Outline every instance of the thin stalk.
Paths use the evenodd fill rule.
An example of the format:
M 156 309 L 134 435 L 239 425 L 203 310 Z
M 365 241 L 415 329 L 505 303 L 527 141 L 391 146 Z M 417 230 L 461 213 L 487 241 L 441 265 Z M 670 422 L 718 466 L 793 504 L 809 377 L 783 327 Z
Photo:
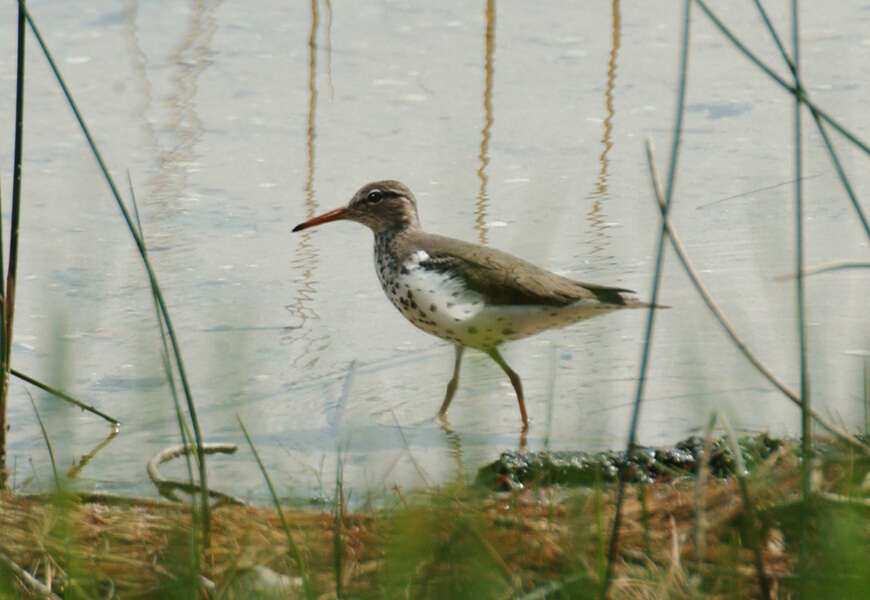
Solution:
M 746 476 L 747 472 L 738 442 L 727 418 L 722 414 L 721 419 L 729 440 L 735 459 L 735 475 L 748 519 L 749 524 L 746 529 L 747 541 L 753 553 L 762 598 L 768 600 L 772 598 L 769 579 L 764 568 L 762 548 L 764 543 L 763 530 L 753 503 L 749 494 L 748 484 Z
M 866 236 L 870 239 L 870 224 L 861 207 L 836 153 L 825 129 L 820 116 L 814 106 L 808 102 L 807 106 L 810 110 L 817 128 L 836 171 L 864 230 Z M 795 87 L 801 88 L 795 62 L 788 55 L 774 27 L 759 0 L 755 0 L 756 6 L 767 29 L 779 50 L 780 54 L 795 78 Z
M 0 219 L 0 368 L 2 368 L 6 336 L 5 331 L 5 322 L 2 316 L 4 311 L 5 287 L 5 282 L 2 276 L 2 271 L 4 266 L 3 239 L 3 234 L 2 219 Z M 0 215 L 2 215 L 2 190 L 3 186 L 2 177 L 0 177 Z
M 60 490 L 60 479 L 52 446 L 43 421 L 32 396 L 28 391 L 27 393 L 42 433 L 43 438 L 46 444 L 49 455 L 51 465 L 56 486 L 57 489 Z
M 870 432 L 870 357 L 864 357 L 863 386 L 864 427 L 864 435 L 867 436 Z
M 166 376 L 174 406 L 182 444 L 186 448 L 190 446 L 191 435 L 180 404 L 170 359 L 170 352 L 166 337 L 166 333 L 153 282 L 151 288 L 157 324 L 162 344 L 161 360 Z M 128 186 L 135 219 L 136 230 L 142 242 L 143 252 L 147 254 L 144 232 L 138 209 L 135 192 L 129 170 L 127 172 Z M 199 572 L 199 557 L 198 538 L 196 527 L 192 527 L 191 536 L 191 562 L 194 572 Z M 193 490 L 194 480 L 191 452 L 184 452 L 189 484 Z M 208 505 L 204 503 L 204 510 L 208 511 Z M 190 495 L 195 498 L 195 491 Z
M 710 9 L 703 0 L 694 0 L 702 11 L 729 41 L 747 58 L 762 70 L 775 82 L 796 96 L 823 120 L 867 154 L 870 155 L 870 146 L 853 134 L 823 110 L 812 103 L 806 95 L 805 90 L 795 87 L 788 83 L 753 53 L 741 42 L 735 36 Z
M 6 369 L 7 361 L 5 355 L 6 326 L 3 316 L 5 310 L 3 292 L 5 288 L 2 275 L 3 266 L 2 219 L 0 219 L 0 490 L 7 488 L 6 447 L 7 413 L 8 379 Z M 0 177 L 0 215 L 2 215 L 2 177 Z
M 409 443 L 397 418 L 394 411 L 390 411 L 406 452 L 418 475 L 428 489 L 434 486 L 414 456 Z
M 803 206 L 802 184 L 798 179 L 795 183 L 794 209 L 795 213 L 795 296 L 800 376 L 801 412 L 801 485 L 803 500 L 801 511 L 804 517 L 809 517 L 808 509 L 812 494 L 811 479 L 811 455 L 812 451 L 811 424 L 809 409 L 811 401 L 808 376 L 804 273 Z M 802 171 L 802 145 L 801 104 L 799 96 L 795 93 L 793 114 L 794 124 L 794 160 L 796 177 L 800 178 Z M 796 0 L 792 0 L 792 43 L 793 75 L 796 89 L 801 90 L 800 71 L 798 4 Z M 809 528 L 806 523 L 806 518 L 802 518 L 799 527 L 798 568 L 801 575 L 800 580 L 805 580 L 809 574 L 808 552 L 806 538 L 809 532 Z
M 288 542 L 288 545 L 291 555 L 295 561 L 301 577 L 303 581 L 303 587 L 306 597 L 310 599 L 315 598 L 316 594 L 312 586 L 306 564 L 294 541 L 291 531 L 282 511 L 279 500 L 267 471 L 251 438 L 241 418 L 237 414 L 237 419 L 247 442 L 253 454 L 269 490 Z
M 717 413 L 714 409 L 709 419 L 705 431 L 703 452 L 700 463 L 697 467 L 695 493 L 695 522 L 694 530 L 696 565 L 700 573 L 703 565 L 706 543 L 706 517 L 704 507 L 704 488 L 710 473 L 710 458 L 712 447 L 713 433 L 717 418 Z
M 650 516 L 647 495 L 647 490 L 645 482 L 641 479 L 638 484 L 638 490 L 639 500 L 641 507 L 641 517 L 643 552 L 650 557 L 652 553 L 651 545 L 650 530 Z
M 144 244 L 135 227 L 127 209 L 86 124 L 57 66 L 29 12 L 23 6 L 22 0 L 18 0 L 28 22 L 68 102 L 116 202 L 130 231 L 141 257 L 166 326 L 186 400 L 196 443 L 200 483 L 203 491 L 201 496 L 203 537 L 204 546 L 208 547 L 210 539 L 210 516 L 208 498 L 207 474 L 204 453 L 202 449 L 202 437 L 198 419 L 175 331 L 172 325 L 167 306 L 146 252 Z
M 870 268 L 870 262 L 848 261 L 835 261 L 835 262 L 812 266 L 804 269 L 804 273 L 805 277 L 823 273 L 841 270 L 862 269 L 866 269 Z M 777 276 L 777 279 L 790 279 L 795 276 L 791 273 Z
M 333 568 L 336 591 L 336 598 L 340 600 L 343 595 L 343 559 L 345 552 L 343 545 L 342 532 L 344 506 L 343 495 L 343 468 L 340 450 L 338 454 L 336 473 L 336 483 L 334 499 L 333 549 Z
M 179 400 L 170 358 L 170 353 L 164 323 L 154 289 L 152 287 L 152 298 L 154 303 L 155 315 L 162 345 L 161 361 L 166 376 L 174 406 L 183 446 L 189 447 L 191 435 L 188 429 Z M 127 170 L 128 184 L 135 221 L 137 231 L 143 242 L 143 248 L 147 254 L 147 246 L 145 242 L 144 230 L 141 221 L 131 176 Z M 193 486 L 193 470 L 190 453 L 185 453 L 189 481 Z
M 14 369 L 10 369 L 10 374 L 74 405 L 81 409 L 92 413 L 104 419 L 109 422 L 114 426 L 120 425 L 120 421 L 101 411 L 67 394 L 48 385 Z
M 647 158 L 659 208 L 668 230 L 668 237 L 672 247 L 694 287 L 708 308 L 734 345 L 764 378 L 799 407 L 802 403 L 800 396 L 779 379 L 745 344 L 712 298 L 689 259 L 679 236 L 672 226 L 665 212 L 664 197 L 655 162 L 652 140 L 647 139 Z M 810 408 L 811 416 L 819 425 L 838 438 L 866 454 L 870 448 L 845 431 L 839 429 Z
M 594 510 L 596 519 L 596 527 L 597 573 L 599 581 L 605 581 L 607 577 L 607 553 L 604 515 L 603 508 L 600 474 L 600 468 L 596 468 L 593 489 Z
M 18 249 L 18 239 L 21 201 L 23 126 L 25 61 L 25 17 L 26 11 L 24 0 L 20 0 L 18 15 L 17 42 L 16 99 L 13 170 L 12 209 L 10 231 L 10 250 L 5 295 L 0 283 L 0 295 L 2 302 L 0 333 L 3 337 L 0 341 L 0 404 L 0 489 L 5 489 L 7 476 L 6 461 L 7 404 L 9 384 L 9 371 L 11 363 L 11 355 Z M 0 279 L 2 279 L 2 255 L 0 255 Z
M 478 544 L 500 571 L 506 583 L 513 588 L 513 593 L 512 598 L 517 598 L 522 592 L 522 585 L 519 576 L 507 564 L 502 556 L 494 546 L 478 529 L 473 523 L 468 523 L 467 530 L 470 535 Z
M 866 357 L 864 359 L 863 395 L 864 417 L 864 435 L 867 436 L 870 432 L 870 358 Z
M 810 408 L 811 404 L 808 373 L 804 273 L 803 199 L 802 172 L 802 138 L 801 105 L 799 97 L 795 94 L 794 103 L 794 136 L 795 186 L 795 243 L 797 331 L 799 339 L 800 391 L 802 400 L 801 407 L 801 448 L 802 458 L 801 481 L 804 500 L 808 501 L 811 492 L 810 479 L 810 461 L 812 449 Z M 801 89 L 800 77 L 798 4 L 796 0 L 792 0 L 792 33 L 795 88 Z
M 766 27 L 771 34 L 774 41 L 780 53 L 786 62 L 790 70 L 794 74 L 795 72 L 794 63 L 788 55 L 782 43 L 780 38 L 777 34 L 765 10 L 759 0 L 753 0 Z
M 663 266 L 665 238 L 667 230 L 665 217 L 663 217 L 658 241 L 650 301 L 636 393 L 629 431 L 626 453 L 627 459 L 633 453 L 636 441 L 636 435 L 645 381 L 645 375 L 649 360 L 655 317 L 655 306 L 657 301 Z M 690 16 L 691 0 L 685 0 L 683 7 L 683 22 L 681 42 L 679 73 L 679 83 L 672 141 L 670 162 L 666 187 L 664 215 L 668 212 L 674 189 L 684 110 L 688 67 Z M 624 477 L 619 477 L 616 505 L 605 576 L 601 591 L 601 599 L 606 599 L 612 577 L 613 566 L 617 553 L 626 481 Z
M 21 205 L 23 146 L 23 128 L 25 61 L 25 29 L 24 18 L 26 10 L 24 0 L 20 1 L 19 7 L 16 88 L 16 108 L 14 154 L 14 164 L 9 258 L 3 316 L 4 324 L 3 354 L 5 371 L 4 377 L 8 380 L 8 373 L 10 364 L 12 331 L 13 331 L 15 288 L 17 272 L 18 241 Z
M 868 239 L 870 239 L 870 224 L 847 177 L 836 152 L 818 113 L 812 105 L 810 105 L 811 114 L 831 160 L 854 209 Z
M 551 344 L 549 347 L 549 355 L 548 359 L 549 369 L 545 394 L 547 410 L 546 413 L 546 426 L 543 446 L 545 451 L 550 452 L 550 439 L 552 431 L 552 425 L 555 397 L 555 382 L 558 370 L 557 366 L 558 360 L 556 346 Z

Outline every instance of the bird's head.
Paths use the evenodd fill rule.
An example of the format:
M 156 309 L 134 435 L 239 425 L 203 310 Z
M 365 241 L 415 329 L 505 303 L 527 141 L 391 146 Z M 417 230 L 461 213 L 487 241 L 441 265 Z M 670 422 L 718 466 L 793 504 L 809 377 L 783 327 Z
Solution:
M 335 220 L 351 220 L 365 225 L 377 234 L 386 231 L 420 227 L 415 196 L 402 182 L 391 180 L 384 180 L 366 184 L 356 192 L 347 205 L 313 218 L 294 227 L 294 232 Z

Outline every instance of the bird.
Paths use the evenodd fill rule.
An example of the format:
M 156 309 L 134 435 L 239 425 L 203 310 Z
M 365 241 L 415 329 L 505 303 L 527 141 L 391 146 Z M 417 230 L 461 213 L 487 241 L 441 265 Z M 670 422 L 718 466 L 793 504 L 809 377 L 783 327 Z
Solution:
M 559 275 L 498 249 L 426 232 L 421 227 L 416 198 L 407 186 L 397 180 L 380 180 L 362 186 L 346 205 L 312 218 L 295 226 L 293 233 L 341 219 L 366 225 L 374 234 L 374 263 L 381 287 L 393 305 L 414 325 L 426 332 L 453 343 L 455 351 L 453 372 L 438 414 L 444 419 L 458 387 L 461 362 L 466 347 L 484 352 L 505 372 L 515 391 L 524 433 L 529 429 L 521 378 L 507 363 L 498 349 L 503 343 L 533 335 L 548 329 L 562 327 L 617 310 L 629 308 L 649 308 L 649 304 L 635 297 L 632 290 L 577 281 Z

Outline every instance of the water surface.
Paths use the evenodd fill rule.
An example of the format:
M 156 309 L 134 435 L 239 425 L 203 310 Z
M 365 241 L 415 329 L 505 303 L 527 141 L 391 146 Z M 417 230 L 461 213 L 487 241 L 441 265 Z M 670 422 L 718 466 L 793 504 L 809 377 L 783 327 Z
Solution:
M 675 103 L 680 7 L 675 4 L 602 2 L 565 7 L 514 2 L 448 3 L 283 3 L 163 2 L 93 2 L 83 6 L 35 0 L 28 4 L 118 182 L 132 176 L 150 252 L 174 320 L 207 441 L 241 443 L 239 455 L 209 461 L 215 487 L 261 501 L 265 490 L 235 419 L 244 418 L 282 495 L 330 496 L 338 462 L 357 499 L 382 490 L 469 477 L 480 464 L 519 444 L 519 417 L 510 383 L 488 357 L 469 351 L 446 431 L 433 421 L 452 367 L 453 349 L 407 323 L 383 297 L 372 266 L 372 235 L 358 224 L 340 223 L 291 235 L 292 225 L 346 202 L 359 185 L 378 178 L 399 178 L 416 191 L 425 229 L 495 246 L 574 278 L 649 292 L 659 221 L 648 179 L 642 141 L 651 134 L 665 166 Z M 159 341 L 144 269 L 77 127 L 31 36 L 28 44 L 23 218 L 13 366 L 67 391 L 124 421 L 122 429 L 77 475 L 84 488 L 153 495 L 143 465 L 152 454 L 180 439 L 162 368 Z M 793 283 L 776 277 L 793 271 L 792 100 L 739 55 L 700 15 L 695 13 L 685 127 L 672 219 L 705 283 L 749 345 L 791 387 L 799 386 Z M 796 434 L 800 414 L 731 347 L 669 254 L 660 299 L 674 307 L 658 316 L 639 435 L 643 444 L 669 443 L 700 430 L 716 409 L 741 430 Z M 508 345 L 502 353 L 524 380 L 531 423 L 527 447 L 590 450 L 623 446 L 637 381 L 645 312 L 627 311 Z M 863 427 L 862 356 L 868 349 L 866 269 L 812 276 L 807 282 L 811 390 L 816 409 L 854 428 Z M 802 71 L 811 96 L 864 140 L 870 139 L 870 11 L 858 3 L 802 6 Z M 805 122 L 807 264 L 868 259 L 868 244 L 810 121 Z M 10 466 L 19 489 L 37 490 L 50 482 L 47 453 L 22 382 L 14 382 L 10 406 Z M 32 390 L 64 470 L 81 459 L 109 434 L 105 423 Z M 5 223 L 9 216 L 14 98 L 14 2 L 0 7 L 0 79 L 9 93 L 0 96 L 7 135 L 0 147 Z M 728 8 L 727 23 L 783 76 L 787 72 L 751 6 Z M 837 148 L 865 210 L 870 212 L 867 159 L 835 135 Z M 782 32 L 790 31 L 785 14 L 772 13 Z M 182 464 L 165 469 L 182 476 Z

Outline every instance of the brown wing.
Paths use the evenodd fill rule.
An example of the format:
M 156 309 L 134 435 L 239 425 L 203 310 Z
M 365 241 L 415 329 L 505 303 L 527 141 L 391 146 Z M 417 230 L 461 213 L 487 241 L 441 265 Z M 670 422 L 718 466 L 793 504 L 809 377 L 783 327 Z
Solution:
M 452 275 L 462 280 L 467 287 L 483 295 L 488 303 L 496 305 L 516 304 L 521 305 L 535 304 L 560 306 L 582 299 L 595 299 L 603 303 L 621 305 L 632 304 L 637 301 L 632 298 L 623 298 L 622 293 L 629 293 L 633 290 L 578 282 L 555 274 L 502 251 L 446 237 L 429 234 L 424 234 L 414 240 L 417 247 L 426 251 L 430 258 L 421 262 L 421 266 Z

